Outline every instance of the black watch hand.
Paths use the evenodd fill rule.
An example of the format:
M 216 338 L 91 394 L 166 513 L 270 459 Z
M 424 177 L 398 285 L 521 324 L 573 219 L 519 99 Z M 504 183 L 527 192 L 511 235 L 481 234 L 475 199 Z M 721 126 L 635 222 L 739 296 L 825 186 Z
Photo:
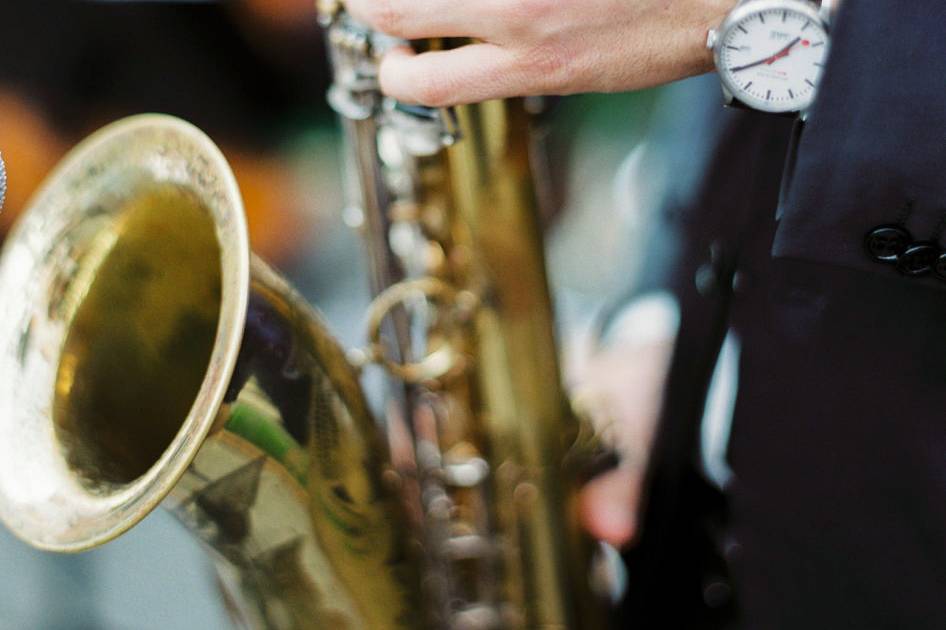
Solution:
M 768 64 L 770 65 L 779 59 L 788 55 L 790 51 L 795 45 L 801 41 L 801 37 L 798 37 L 773 55 L 767 57 L 752 63 L 730 69 L 730 72 L 737 72 L 764 64 Z

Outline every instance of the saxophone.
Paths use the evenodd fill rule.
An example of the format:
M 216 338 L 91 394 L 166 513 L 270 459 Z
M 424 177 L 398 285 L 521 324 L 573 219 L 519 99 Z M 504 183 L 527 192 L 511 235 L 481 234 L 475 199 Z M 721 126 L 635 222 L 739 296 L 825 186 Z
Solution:
M 415 478 L 423 516 L 422 538 L 428 602 L 437 628 L 602 628 L 599 605 L 589 587 L 590 549 L 576 523 L 577 460 L 586 433 L 572 414 L 561 384 L 539 217 L 539 205 L 530 156 L 530 110 L 525 99 L 494 101 L 442 110 L 401 104 L 382 97 L 377 80 L 377 53 L 390 43 L 351 20 L 338 0 L 319 2 L 322 23 L 326 25 L 336 81 L 329 99 L 345 125 L 362 229 L 372 258 L 374 301 L 370 314 L 371 346 L 366 360 L 382 364 L 393 381 L 398 410 L 388 422 L 404 425 L 394 435 L 412 435 L 409 471 L 401 478 Z M 419 50 L 444 49 L 468 43 L 457 39 L 413 42 Z M 382 334 L 386 321 L 389 339 Z
M 151 114 L 112 123 L 76 147 L 51 174 L 7 239 L 0 263 L 0 519 L 25 542 L 49 551 L 77 552 L 109 542 L 163 504 L 210 550 L 234 625 L 248 628 L 449 629 L 602 627 L 602 609 L 588 582 L 593 547 L 580 532 L 574 507 L 579 474 L 589 446 L 561 388 L 529 155 L 529 115 L 522 100 L 498 101 L 440 111 L 394 104 L 381 96 L 376 79 L 376 36 L 351 21 L 337 2 L 320 4 L 337 75 L 329 100 L 341 114 L 349 138 L 353 197 L 371 257 L 373 301 L 368 313 L 369 347 L 347 353 L 336 343 L 319 314 L 249 248 L 242 203 L 234 177 L 222 154 L 202 132 L 179 119 Z M 383 422 L 371 413 L 358 377 L 373 364 L 388 374 Z M 444 47 L 462 42 L 430 41 L 425 46 Z

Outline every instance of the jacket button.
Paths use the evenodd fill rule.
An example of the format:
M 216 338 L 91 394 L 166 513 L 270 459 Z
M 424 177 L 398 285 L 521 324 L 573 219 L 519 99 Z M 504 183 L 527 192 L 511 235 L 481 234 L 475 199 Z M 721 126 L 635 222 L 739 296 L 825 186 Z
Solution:
M 920 242 L 909 245 L 903 253 L 897 258 L 897 269 L 905 275 L 912 276 L 921 276 L 931 271 L 937 262 L 941 252 L 937 246 L 928 242 Z
M 904 252 L 913 240 L 911 235 L 906 229 L 898 225 L 891 224 L 879 226 L 871 230 L 865 237 L 865 246 L 870 257 L 875 261 L 892 263 L 897 261 L 898 257 Z
M 710 260 L 704 263 L 697 269 L 694 280 L 697 289 L 701 296 L 708 298 L 716 294 L 722 285 L 721 283 L 723 271 L 723 249 L 720 241 L 713 241 L 710 245 Z
M 733 594 L 732 588 L 727 582 L 722 579 L 716 579 L 710 581 L 704 585 L 703 594 L 704 604 L 711 609 L 719 609 L 731 602 Z
M 942 253 L 938 258 L 934 266 L 933 270 L 937 277 L 942 280 L 946 280 L 946 253 Z
M 697 289 L 700 295 L 704 297 L 710 297 L 715 293 L 719 286 L 719 280 L 715 267 L 710 263 L 704 263 L 697 269 L 694 280 Z

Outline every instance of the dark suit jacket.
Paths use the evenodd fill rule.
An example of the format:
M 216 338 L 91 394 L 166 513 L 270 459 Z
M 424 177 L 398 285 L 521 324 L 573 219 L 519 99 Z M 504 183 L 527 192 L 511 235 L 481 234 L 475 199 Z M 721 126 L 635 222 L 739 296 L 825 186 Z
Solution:
M 672 194 L 654 229 L 674 242 L 669 255 L 654 257 L 639 291 L 653 285 L 672 289 L 682 304 L 681 333 L 667 391 L 667 404 L 657 445 L 641 544 L 632 554 L 628 626 L 663 628 L 722 626 L 756 629 L 946 629 L 946 283 L 931 274 L 915 279 L 867 257 L 864 235 L 877 224 L 896 222 L 906 201 L 915 202 L 906 224 L 917 240 L 936 240 L 946 222 L 946 3 L 935 0 L 894 3 L 848 0 L 839 17 L 819 98 L 807 123 L 790 129 L 784 121 L 752 113 L 719 113 L 678 124 L 671 134 L 695 133 L 687 124 L 718 129 L 701 179 Z M 701 483 L 696 449 L 706 387 L 722 337 L 731 332 L 741 340 L 738 391 L 727 458 L 735 476 L 721 497 Z M 664 168 L 698 167 L 690 149 L 664 158 Z M 698 269 L 712 269 L 715 282 L 695 287 Z M 715 561 L 706 551 L 711 546 L 721 553 Z

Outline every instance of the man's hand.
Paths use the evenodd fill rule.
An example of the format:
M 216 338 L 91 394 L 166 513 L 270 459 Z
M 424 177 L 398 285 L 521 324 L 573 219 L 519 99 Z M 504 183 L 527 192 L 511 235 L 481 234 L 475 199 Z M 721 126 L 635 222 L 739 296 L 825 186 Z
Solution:
M 438 107 L 515 96 L 624 91 L 652 86 L 712 70 L 712 57 L 705 47 L 707 29 L 718 24 L 736 0 L 464 0 L 345 0 L 350 14 L 377 30 L 400 38 L 467 37 L 475 42 L 456 49 L 416 55 L 405 47 L 389 51 L 381 63 L 381 89 L 402 101 Z
M 662 402 L 663 389 L 674 345 L 673 339 L 645 343 L 617 343 L 599 352 L 580 368 L 579 384 L 575 387 L 576 405 L 589 415 L 604 441 L 617 450 L 622 459 L 621 466 L 590 481 L 583 490 L 580 499 L 580 514 L 583 525 L 595 537 L 618 547 L 626 546 L 637 534 L 637 514 L 640 502 L 643 478 Z

